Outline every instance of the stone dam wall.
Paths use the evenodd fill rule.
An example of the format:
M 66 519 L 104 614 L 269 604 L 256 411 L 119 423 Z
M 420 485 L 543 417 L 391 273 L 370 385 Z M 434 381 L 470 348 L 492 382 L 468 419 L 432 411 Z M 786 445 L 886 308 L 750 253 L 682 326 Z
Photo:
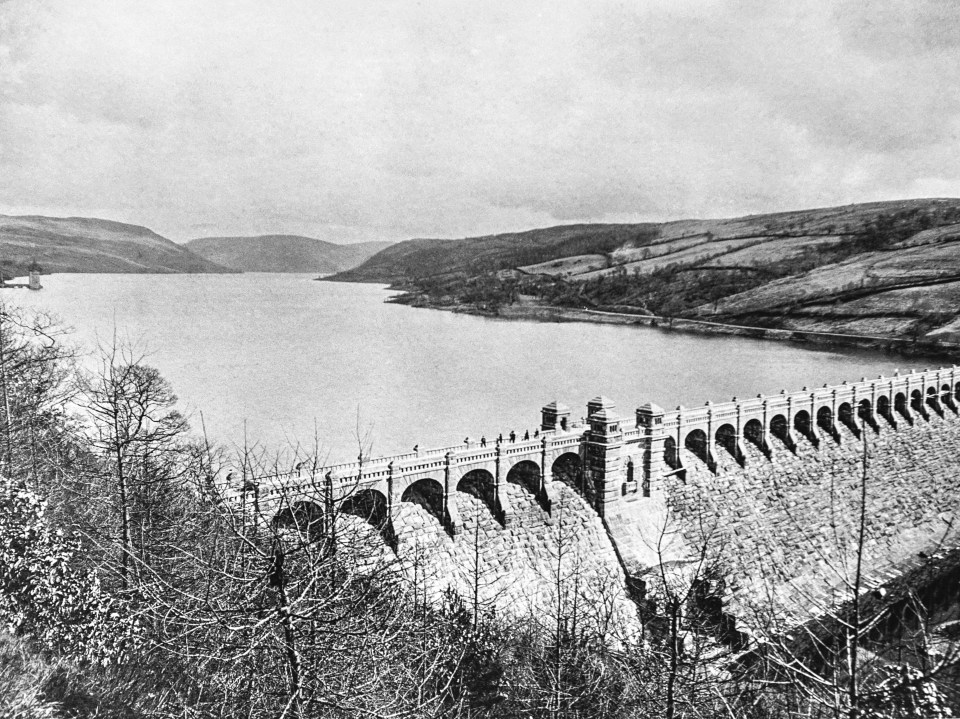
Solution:
M 486 501 L 465 492 L 456 492 L 463 532 L 453 538 L 427 503 L 405 502 L 398 507 L 392 524 L 396 537 L 396 553 L 383 544 L 384 558 L 396 563 L 412 587 L 433 602 L 439 602 L 447 589 L 454 589 L 470 607 L 475 590 L 482 608 L 495 610 L 500 617 L 539 617 L 548 628 L 558 612 L 570 613 L 576 604 L 579 621 L 613 635 L 627 636 L 639 627 L 636 607 L 627 595 L 625 574 L 601 520 L 593 508 L 569 486 L 557 486 L 549 513 L 526 488 L 511 483 L 504 486 L 513 511 L 507 527 L 495 517 Z M 353 522 L 355 529 L 370 534 L 368 525 L 352 516 L 341 516 L 342 520 Z
M 823 435 L 817 448 L 806 438 L 798 437 L 795 453 L 773 437 L 768 459 L 753 442 L 744 442 L 745 466 L 741 466 L 727 450 L 715 444 L 716 474 L 688 450 L 680 450 L 686 477 L 664 477 L 657 501 L 661 523 L 670 539 L 667 559 L 692 560 L 706 546 L 706 564 L 715 563 L 727 578 L 727 609 L 748 627 L 756 616 L 768 617 L 771 610 L 803 621 L 835 599 L 850 599 L 849 587 L 855 577 L 861 500 L 864 445 L 846 426 L 838 425 L 839 440 Z M 942 416 L 930 409 L 929 420 L 916 415 L 912 427 L 900 416 L 897 430 L 878 417 L 879 433 L 865 424 L 862 431 L 867 444 L 866 527 L 862 569 L 868 586 L 875 586 L 892 578 L 918 557 L 958 542 L 957 510 L 960 505 L 960 418 L 947 408 Z M 652 534 L 649 523 L 636 527 L 638 533 Z
M 598 515 L 577 493 L 565 486 L 558 488 L 549 512 L 523 487 L 507 483 L 506 488 L 513 511 L 509 524 L 503 527 L 483 500 L 462 492 L 457 494 L 464 532 L 453 539 L 425 508 L 408 502 L 401 509 L 397 526 L 398 556 L 405 558 L 408 568 L 415 557 L 423 557 L 426 580 L 436 590 L 448 585 L 464 597 L 470 597 L 476 585 L 481 602 L 502 612 L 555 617 L 558 600 L 570 612 L 574 602 L 593 609 L 585 612 L 600 625 L 610 623 L 627 629 L 636 622 L 636 611 L 625 592 L 626 578 Z
M 955 366 L 797 391 L 667 411 L 649 402 L 625 418 L 602 396 L 588 402 L 586 423 L 575 422 L 570 408 L 557 401 L 542 407 L 542 425 L 534 437 L 428 450 L 328 467 L 304 477 L 291 474 L 263 478 L 256 490 L 268 517 L 306 502 L 319 513 L 336 506 L 384 534 L 384 550 L 424 593 L 440 596 L 447 587 L 506 613 L 549 612 L 568 599 L 592 606 L 624 626 L 637 622 L 637 609 L 626 592 L 647 592 L 654 600 L 666 581 L 681 590 L 709 570 L 728 612 L 745 628 L 776 617 L 789 622 L 802 621 L 849 597 L 859 559 L 866 589 L 888 581 L 925 556 L 960 544 L 960 367 Z M 866 486 L 864 547 L 858 552 L 861 490 Z

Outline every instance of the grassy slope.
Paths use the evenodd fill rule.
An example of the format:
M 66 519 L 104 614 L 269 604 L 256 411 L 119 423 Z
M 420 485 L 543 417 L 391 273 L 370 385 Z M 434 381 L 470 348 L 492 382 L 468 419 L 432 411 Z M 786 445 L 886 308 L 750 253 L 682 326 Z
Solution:
M 68 272 L 102 273 L 220 273 L 230 271 L 143 227 L 93 218 L 55 218 L 35 216 L 0 216 L 0 261 L 11 264 L 4 272 L 21 275 L 33 261 L 38 262 L 46 273 Z
M 223 266 L 243 271 L 256 272 L 289 272 L 336 273 L 356 266 L 390 245 L 386 242 L 370 242 L 347 245 L 340 245 L 312 238 L 292 235 L 266 235 L 254 237 L 220 237 L 200 238 L 189 241 L 184 245 L 197 254 Z
M 645 242 L 654 235 L 656 224 L 635 225 L 573 225 L 458 240 L 419 239 L 398 243 L 375 255 L 361 266 L 338 275 L 333 280 L 401 283 L 428 276 L 463 276 L 514 268 L 538 262 L 587 253 L 605 253 L 632 242 Z
M 661 224 L 569 226 L 459 241 L 416 240 L 398 244 L 336 279 L 389 282 L 419 292 L 417 299 L 428 304 L 461 303 L 490 311 L 528 295 L 553 305 L 594 307 L 801 329 L 960 340 L 960 199 L 925 199 L 874 203 L 717 220 L 686 220 Z

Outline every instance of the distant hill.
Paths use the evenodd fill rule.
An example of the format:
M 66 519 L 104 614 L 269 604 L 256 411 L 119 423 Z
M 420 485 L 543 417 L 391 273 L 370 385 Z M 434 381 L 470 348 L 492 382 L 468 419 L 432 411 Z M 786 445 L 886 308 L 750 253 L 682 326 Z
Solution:
M 37 216 L 0 216 L 0 261 L 4 275 L 23 275 L 32 262 L 37 261 L 45 273 L 221 273 L 231 271 L 207 260 L 144 227 L 95 218 L 57 218 Z
M 715 220 L 690 220 L 629 225 L 576 225 L 460 240 L 413 240 L 396 244 L 332 280 L 388 282 L 408 291 L 405 302 L 495 313 L 505 306 L 521 303 L 700 319 L 770 327 L 960 342 L 960 199 L 918 199 L 862 204 Z
M 387 242 L 371 242 L 343 245 L 328 242 L 313 238 L 293 235 L 265 235 L 253 237 L 210 237 L 191 240 L 184 245 L 195 253 L 215 263 L 238 270 L 253 272 L 301 272 L 327 274 L 343 271 L 354 267 L 391 244 Z
M 421 277 L 465 274 L 470 275 L 522 266 L 585 253 L 605 253 L 633 242 L 645 242 L 656 236 L 658 225 L 652 223 L 635 225 L 570 225 L 458 240 L 418 239 L 397 243 L 378 253 L 358 267 L 342 273 L 331 279 L 342 281 L 371 282 L 401 282 Z

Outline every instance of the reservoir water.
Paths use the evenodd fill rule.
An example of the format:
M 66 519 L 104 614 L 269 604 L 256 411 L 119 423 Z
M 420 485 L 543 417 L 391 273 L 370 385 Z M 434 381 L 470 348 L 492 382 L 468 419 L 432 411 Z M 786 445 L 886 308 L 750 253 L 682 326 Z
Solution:
M 584 413 L 587 400 L 601 393 L 612 398 L 625 416 L 649 400 L 668 408 L 724 400 L 891 373 L 909 361 L 878 353 L 800 348 L 792 344 L 733 337 L 713 337 L 630 326 L 505 321 L 383 303 L 390 293 L 381 286 L 318 282 L 311 275 L 248 274 L 240 275 L 54 275 L 44 277 L 42 292 L 6 292 L 5 300 L 55 313 L 74 330 L 72 341 L 88 351 L 117 334 L 135 340 L 153 364 L 170 380 L 195 428 L 202 414 L 210 438 L 230 446 L 242 446 L 245 439 L 271 449 L 298 443 L 313 447 L 315 434 L 330 461 L 350 461 L 358 456 L 358 435 L 368 437 L 376 454 L 440 446 L 536 428 L 541 406 L 556 399 L 570 405 L 576 418 Z

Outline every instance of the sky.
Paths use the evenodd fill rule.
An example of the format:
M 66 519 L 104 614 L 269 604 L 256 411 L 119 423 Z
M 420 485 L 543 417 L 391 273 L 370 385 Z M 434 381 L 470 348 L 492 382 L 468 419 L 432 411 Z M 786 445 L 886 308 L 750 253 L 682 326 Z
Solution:
M 338 242 L 467 236 L 577 222 L 626 222 L 724 216 L 899 198 L 960 196 L 960 6 L 955 0 L 634 0 L 470 0 L 0 0 L 0 213 L 98 216 L 142 225 L 180 242 L 199 236 L 297 233 Z

